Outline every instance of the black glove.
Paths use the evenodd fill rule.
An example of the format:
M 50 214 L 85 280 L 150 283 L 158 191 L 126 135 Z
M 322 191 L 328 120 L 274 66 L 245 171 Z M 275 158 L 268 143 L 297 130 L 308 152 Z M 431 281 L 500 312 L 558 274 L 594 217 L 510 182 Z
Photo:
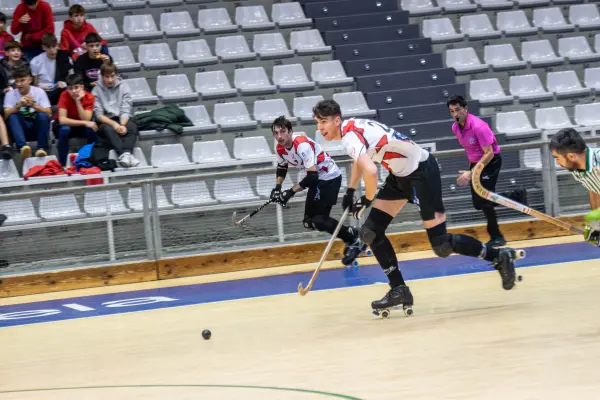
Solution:
M 343 210 L 350 208 L 350 212 L 352 212 L 352 208 L 354 203 L 354 197 L 355 189 L 353 188 L 347 188 L 347 189 L 342 201 L 342 206 Z
M 282 185 L 280 184 L 276 184 L 276 185 L 272 190 L 270 196 L 270 201 L 276 203 L 277 203 L 280 201 L 281 193 L 281 189 Z
M 279 200 L 278 203 L 283 206 L 286 206 L 287 202 L 295 195 L 295 191 L 294 193 L 293 188 L 291 188 L 287 190 L 283 192 L 282 192 Z
M 352 211 L 353 216 L 357 219 L 360 219 L 365 210 L 371 205 L 372 201 L 367 199 L 366 196 L 363 195 L 360 199 L 355 202 L 353 206 Z

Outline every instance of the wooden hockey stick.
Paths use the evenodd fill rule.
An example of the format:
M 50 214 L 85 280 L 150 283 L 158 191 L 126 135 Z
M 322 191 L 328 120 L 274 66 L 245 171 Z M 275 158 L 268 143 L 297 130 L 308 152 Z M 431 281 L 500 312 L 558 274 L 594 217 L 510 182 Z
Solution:
M 347 208 L 342 215 L 336 228 L 320 260 L 318 265 L 311 278 L 306 288 L 304 289 L 301 282 L 298 285 L 298 291 L 301 296 L 305 296 L 311 289 L 330 250 L 338 234 L 341 229 L 348 214 L 349 214 L 350 208 Z
M 235 220 L 237 212 L 234 212 L 232 216 L 232 221 L 233 225 L 238 226 L 239 226 L 243 225 L 246 221 L 247 220 L 251 218 L 259 212 L 268 205 L 272 203 L 272 200 L 269 200 L 263 204 L 246 216 L 238 221 Z
M 495 193 L 485 189 L 481 183 L 480 176 L 484 166 L 478 163 L 472 170 L 472 184 L 475 192 L 481 197 L 494 203 L 502 205 L 528 215 L 530 215 L 559 227 L 577 234 L 582 234 L 585 232 L 580 228 L 548 215 L 531 208 Z

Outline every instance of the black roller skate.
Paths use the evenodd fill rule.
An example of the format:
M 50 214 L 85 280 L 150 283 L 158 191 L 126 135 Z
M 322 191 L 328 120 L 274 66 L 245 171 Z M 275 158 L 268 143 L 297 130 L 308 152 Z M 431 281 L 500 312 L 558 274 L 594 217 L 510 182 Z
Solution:
M 511 290 L 514 286 L 517 280 L 521 282 L 522 277 L 516 275 L 514 264 L 514 260 L 525 257 L 525 252 L 522 250 L 516 250 L 508 248 L 499 249 L 499 254 L 496 260 L 492 262 L 493 267 L 498 270 L 502 280 L 502 285 L 505 290 Z
M 383 318 L 388 318 L 390 314 L 390 309 L 396 308 L 402 306 L 404 312 L 407 317 L 413 315 L 413 297 L 408 286 L 400 285 L 393 288 L 380 300 L 372 302 L 373 315 L 380 316 Z
M 345 243 L 344 254 L 342 261 L 343 264 L 348 267 L 349 266 L 358 267 L 359 263 L 356 259 L 363 253 L 369 256 L 373 255 L 372 254 L 371 250 L 368 249 L 368 245 L 364 243 L 359 239 L 357 230 L 353 227 L 348 227 L 353 233 L 355 238 L 352 244 Z

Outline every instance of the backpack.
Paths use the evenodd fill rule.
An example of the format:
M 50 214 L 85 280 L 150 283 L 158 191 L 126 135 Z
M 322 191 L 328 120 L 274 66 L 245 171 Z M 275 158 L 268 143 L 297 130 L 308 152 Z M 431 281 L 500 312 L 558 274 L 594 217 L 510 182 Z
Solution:
M 77 169 L 82 168 L 89 168 L 95 166 L 99 167 L 103 171 L 114 171 L 117 167 L 116 161 L 109 158 L 109 149 L 98 142 L 93 142 L 95 143 L 85 145 L 79 149 L 78 156 L 75 161 L 75 165 Z

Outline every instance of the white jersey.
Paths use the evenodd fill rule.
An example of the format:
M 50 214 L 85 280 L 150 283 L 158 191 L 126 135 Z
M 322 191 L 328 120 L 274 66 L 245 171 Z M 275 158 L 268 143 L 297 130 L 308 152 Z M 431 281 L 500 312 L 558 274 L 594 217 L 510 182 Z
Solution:
M 367 154 L 372 161 L 379 163 L 394 175 L 402 177 L 408 176 L 416 170 L 420 163 L 428 159 L 429 153 L 404 135 L 378 122 L 372 120 L 351 118 L 342 123 L 342 143 L 349 156 L 356 160 L 363 154 Z
M 279 165 L 290 165 L 305 171 L 315 165 L 319 176 L 319 180 L 330 180 L 336 178 L 342 174 L 331 157 L 322 149 L 320 145 L 308 137 L 300 135 L 293 135 L 292 147 L 288 149 L 278 143 L 276 148 L 277 156 L 277 161 Z

